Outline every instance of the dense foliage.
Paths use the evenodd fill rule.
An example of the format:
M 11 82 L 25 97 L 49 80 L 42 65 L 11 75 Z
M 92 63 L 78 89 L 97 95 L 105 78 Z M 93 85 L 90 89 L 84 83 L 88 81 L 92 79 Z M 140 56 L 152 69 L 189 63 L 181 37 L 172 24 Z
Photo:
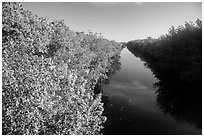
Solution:
M 161 79 L 168 76 L 168 78 L 184 82 L 184 84 L 188 83 L 189 84 L 197 83 L 201 84 L 202 76 L 202 23 L 198 18 L 195 24 L 191 22 L 186 22 L 185 26 L 179 26 L 176 30 L 173 26 L 169 31 L 169 34 L 162 36 L 158 39 L 148 38 L 143 40 L 139 40 L 128 42 L 127 45 L 128 49 L 134 53 L 135 55 L 140 57 L 147 62 L 147 66 L 151 68 L 158 79 Z
M 3 3 L 2 6 L 2 130 L 3 134 L 91 134 L 99 134 L 102 127 L 102 123 L 107 119 L 103 115 L 103 103 L 101 103 L 101 94 L 94 94 L 93 90 L 98 80 L 107 78 L 107 74 L 111 65 L 114 61 L 115 55 L 117 58 L 122 49 L 122 45 L 113 41 L 109 41 L 93 33 L 86 34 L 79 32 L 73 32 L 65 25 L 63 21 L 50 21 L 46 18 L 40 17 L 33 15 L 30 11 L 24 10 L 20 3 Z

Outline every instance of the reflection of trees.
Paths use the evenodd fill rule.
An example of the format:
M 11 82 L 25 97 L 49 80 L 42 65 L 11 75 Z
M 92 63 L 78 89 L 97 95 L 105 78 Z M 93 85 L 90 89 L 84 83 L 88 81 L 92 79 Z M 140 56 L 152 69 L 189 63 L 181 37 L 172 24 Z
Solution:
M 134 51 L 130 50 L 136 57 L 140 57 L 144 62 L 145 60 L 145 66 L 150 69 L 153 73 L 154 75 L 159 81 L 154 84 L 155 88 L 157 88 L 156 95 L 157 93 L 157 104 L 160 108 L 164 114 L 168 114 L 179 122 L 186 122 L 194 125 L 201 130 L 202 126 L 202 87 L 201 83 L 186 83 L 179 78 L 176 72 L 172 73 L 172 70 L 165 70 L 162 68 L 169 68 L 165 65 L 169 65 L 167 64 L 160 64 L 156 61 L 150 57 L 146 56 L 142 56 L 142 54 L 138 53 L 134 53 Z M 168 71 L 171 71 L 171 73 L 168 73 Z
M 155 83 L 155 87 L 157 87 L 157 92 L 156 90 L 157 98 L 157 103 L 160 108 L 164 114 L 168 114 L 178 121 L 179 122 L 186 122 L 194 125 L 198 128 L 201 129 L 202 127 L 202 95 L 201 91 L 202 91 L 201 87 L 197 88 L 193 87 L 186 86 L 188 87 L 181 86 L 181 87 L 174 85 L 167 85 L 160 80 L 159 82 Z M 192 92 L 193 90 L 193 94 Z

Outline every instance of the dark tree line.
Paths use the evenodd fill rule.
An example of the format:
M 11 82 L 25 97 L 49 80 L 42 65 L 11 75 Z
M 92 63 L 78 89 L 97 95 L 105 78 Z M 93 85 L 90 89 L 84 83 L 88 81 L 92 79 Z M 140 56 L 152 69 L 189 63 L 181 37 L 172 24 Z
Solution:
M 162 79 L 162 77 L 167 77 L 167 76 L 171 79 L 177 80 L 186 84 L 201 84 L 202 78 L 202 23 L 198 18 L 195 24 L 191 22 L 186 22 L 185 26 L 180 26 L 176 28 L 174 27 L 170 28 L 169 33 L 156 39 L 150 37 L 146 39 L 140 40 L 131 41 L 127 43 L 127 48 L 135 55 L 140 57 L 147 62 L 147 66 L 151 68 L 158 79 Z
M 174 27 L 170 28 L 169 33 L 156 39 L 150 37 L 146 39 L 140 40 L 131 41 L 127 43 L 127 48 L 137 57 L 139 57 L 146 62 L 145 65 L 150 68 L 153 73 L 158 80 L 154 85 L 157 89 L 156 93 L 158 106 L 159 106 L 164 114 L 169 114 L 173 117 L 180 122 L 186 122 L 194 125 L 201 130 L 202 126 L 202 22 L 198 18 L 195 24 L 191 22 L 186 22 L 185 26 Z

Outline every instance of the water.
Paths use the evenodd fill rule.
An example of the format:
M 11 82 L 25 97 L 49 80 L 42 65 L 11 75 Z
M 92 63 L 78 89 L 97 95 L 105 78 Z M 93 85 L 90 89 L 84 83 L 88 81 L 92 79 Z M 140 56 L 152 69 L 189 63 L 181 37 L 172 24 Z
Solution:
M 104 126 L 103 134 L 108 134 L 110 135 L 115 134 L 120 134 L 151 135 L 157 135 L 161 134 L 165 135 L 186 134 L 201 134 L 201 129 L 196 128 L 195 124 L 190 124 L 185 120 L 180 122 L 175 118 L 173 118 L 170 114 L 166 114 L 162 111 L 158 105 L 156 93 L 157 88 L 153 88 L 153 84 L 158 81 L 154 76 L 150 70 L 144 66 L 144 62 L 137 58 L 126 48 L 121 52 L 121 69 L 116 74 L 112 76 L 108 84 L 103 86 L 104 95 L 108 97 L 108 98 L 105 104 L 105 110 L 104 115 L 107 115 L 107 120 Z

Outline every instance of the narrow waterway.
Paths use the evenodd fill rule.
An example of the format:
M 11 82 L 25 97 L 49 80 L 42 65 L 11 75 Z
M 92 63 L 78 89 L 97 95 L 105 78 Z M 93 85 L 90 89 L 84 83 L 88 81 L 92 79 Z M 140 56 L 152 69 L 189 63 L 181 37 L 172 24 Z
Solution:
M 156 97 L 156 88 L 153 88 L 153 84 L 157 81 L 149 68 L 144 67 L 144 62 L 137 58 L 126 48 L 124 48 L 121 54 L 121 68 L 115 75 L 110 78 L 109 84 L 103 86 L 104 95 L 108 97 L 108 98 L 105 104 L 105 115 L 107 116 L 107 120 L 105 126 L 103 130 L 103 134 L 120 134 L 149 135 L 157 135 L 161 134 L 165 135 L 176 134 L 201 134 L 201 130 L 196 128 L 196 126 L 188 123 L 184 121 L 180 122 L 169 115 L 163 113 L 157 104 Z

